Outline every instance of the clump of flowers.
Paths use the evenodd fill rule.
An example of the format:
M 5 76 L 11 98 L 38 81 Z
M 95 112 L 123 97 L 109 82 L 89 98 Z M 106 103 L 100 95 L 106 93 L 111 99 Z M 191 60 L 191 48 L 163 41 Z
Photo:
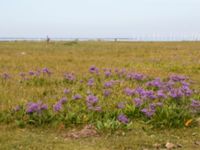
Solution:
M 99 106 L 97 106 L 97 104 L 99 100 L 96 96 L 92 95 L 88 95 L 90 96 L 87 96 L 86 101 L 87 106 L 89 110 L 101 111 L 101 107 Z
M 30 102 L 28 103 L 26 108 L 26 112 L 30 114 L 33 113 L 38 113 L 38 114 L 45 110 L 49 109 L 48 108 L 47 104 L 42 103 L 44 102 L 39 101 L 37 102 Z
M 93 65 L 93 66 L 90 67 L 89 70 L 90 73 L 94 73 L 98 74 L 99 73 L 99 69 Z
M 49 69 L 45 68 L 37 71 L 30 71 L 27 73 L 22 72 L 20 75 L 23 80 L 27 78 L 31 80 L 26 80 L 27 86 L 32 86 L 31 81 L 38 81 L 42 84 L 33 84 L 36 85 L 42 86 L 47 83 L 49 85 L 55 84 L 58 89 L 60 85 L 64 87 L 60 93 L 62 98 L 54 103 L 49 109 L 47 105 L 40 101 L 36 102 L 30 102 L 24 106 L 16 106 L 12 112 L 18 115 L 22 112 L 29 117 L 37 116 L 35 119 L 36 121 L 38 116 L 39 123 L 43 119 L 49 121 L 49 118 L 53 118 L 57 121 L 66 124 L 76 124 L 92 122 L 98 124 L 99 127 L 104 126 L 114 127 L 120 124 L 124 127 L 128 125 L 134 117 L 139 117 L 136 119 L 142 119 L 147 122 L 159 126 L 178 127 L 184 125 L 185 120 L 197 117 L 200 113 L 200 108 L 199 93 L 190 87 L 192 83 L 187 77 L 180 75 L 172 75 L 166 78 L 152 78 L 140 73 L 129 72 L 124 69 L 104 69 L 101 73 L 96 66 L 91 66 L 88 73 L 81 76 L 75 76 L 74 73 L 66 73 L 64 76 L 64 82 L 58 79 L 54 80 L 52 73 Z M 47 96 L 55 92 L 47 89 L 42 95 Z M 9 79 L 10 75 L 6 74 L 2 74 L 3 79 Z M 52 75 L 50 79 L 40 75 Z M 27 117 L 22 116 L 22 120 Z M 42 113 L 46 111 L 51 113 Z M 50 96 L 58 96 L 53 94 Z
M 72 82 L 76 80 L 76 78 L 74 74 L 75 73 L 65 73 L 64 75 L 64 79 L 70 82 Z
M 65 104 L 67 102 L 67 98 L 64 97 L 61 99 L 54 105 L 53 106 L 54 111 L 57 112 L 61 110 L 64 103 Z
M 82 98 L 83 97 L 79 94 L 75 94 L 73 97 L 73 100 L 78 100 Z
M 128 124 L 129 122 L 129 120 L 127 116 L 123 114 L 120 114 L 117 118 L 119 122 L 120 122 L 124 124 Z

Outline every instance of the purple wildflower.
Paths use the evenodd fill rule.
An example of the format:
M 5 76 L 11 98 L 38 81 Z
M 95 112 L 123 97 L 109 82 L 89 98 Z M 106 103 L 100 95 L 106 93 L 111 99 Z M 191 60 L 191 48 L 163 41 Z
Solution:
M 162 107 L 163 105 L 163 103 L 159 102 L 155 103 L 151 103 L 150 105 L 150 109 L 153 110 L 154 110 L 158 107 Z
M 152 117 L 155 113 L 155 109 L 152 109 L 151 107 L 149 108 L 144 108 L 140 111 L 142 112 L 148 117 Z
M 75 81 L 76 78 L 74 74 L 72 73 L 65 73 L 64 76 L 65 79 L 69 81 Z
M 34 113 L 35 112 L 40 113 L 44 110 L 47 110 L 48 109 L 47 105 L 42 103 L 41 101 L 37 101 L 39 102 L 34 103 L 36 102 L 29 102 L 27 105 L 27 107 L 26 112 L 29 113 Z
M 139 94 L 140 95 L 144 95 L 145 94 L 145 90 L 143 88 L 139 87 L 137 88 L 136 88 L 135 92 Z
M 127 116 L 123 114 L 120 114 L 117 118 L 119 122 L 120 122 L 124 124 L 128 124 L 129 122 L 129 120 Z
M 92 77 L 90 80 L 89 78 L 87 85 L 89 86 L 93 86 L 94 84 L 94 79 Z
M 161 78 L 156 78 L 155 80 L 147 82 L 146 85 L 149 86 L 160 88 L 162 85 L 163 84 L 161 80 L 159 79 Z
M 175 82 L 179 82 L 183 81 L 187 79 L 185 76 L 177 75 L 171 75 L 170 77 L 170 81 L 171 80 Z
M 167 97 L 163 91 L 164 90 L 158 90 L 157 93 L 157 97 L 160 98 L 165 98 L 163 99 L 167 98 Z
M 109 81 L 104 83 L 104 87 L 108 88 L 112 87 L 114 82 L 113 81 Z
M 62 98 L 54 105 L 53 106 L 53 110 L 56 112 L 60 111 L 62 109 L 62 105 L 66 103 L 67 102 L 67 98 L 64 97 Z
M 43 74 L 46 74 L 50 76 L 52 73 L 48 68 L 43 68 L 42 70 Z
M 87 104 L 96 104 L 98 102 L 98 98 L 97 97 L 93 95 L 88 95 L 90 96 L 87 96 L 86 100 Z
M 57 102 L 54 106 L 53 104 L 53 108 L 55 112 L 57 112 L 61 110 L 62 108 L 62 104 L 59 102 Z
M 196 100 L 192 100 L 191 105 L 192 108 L 196 110 L 199 109 L 200 111 L 200 101 Z
M 98 74 L 99 73 L 99 69 L 98 68 L 97 69 L 94 65 L 90 67 L 89 70 L 90 73 L 94 73 Z
M 169 94 L 172 98 L 176 98 L 176 99 L 180 98 L 184 96 L 184 94 L 181 89 L 172 89 Z
M 65 97 L 62 98 L 58 101 L 62 104 L 66 103 L 67 102 L 67 98 Z
M 36 75 L 35 74 L 33 71 L 29 71 L 29 75 L 32 76 Z
M 134 89 L 126 88 L 125 87 L 124 92 L 127 96 L 133 96 L 135 94 L 135 90 Z
M 126 70 L 124 68 L 120 71 L 119 69 L 115 69 L 115 73 L 120 77 L 124 76 L 126 74 Z
M 108 97 L 111 93 L 111 91 L 109 90 L 104 90 L 103 94 L 104 94 L 105 97 Z
M 153 91 L 149 90 L 151 91 L 145 91 L 145 93 L 144 97 L 146 97 L 150 99 L 156 99 L 156 96 Z
M 97 97 L 93 95 L 89 95 L 88 97 L 87 95 L 86 102 L 87 106 L 89 110 L 100 111 L 103 109 L 99 106 L 97 106 L 98 100 L 98 98 Z
M 79 94 L 77 94 L 73 96 L 73 100 L 77 100 L 82 98 L 83 97 Z
M 132 79 L 139 80 L 143 80 L 145 78 L 143 74 L 135 73 L 130 73 L 128 74 L 127 75 L 127 79 Z
M 105 68 L 104 71 L 104 73 L 106 77 L 110 77 L 112 73 L 111 70 L 112 69 L 109 69 Z
M 185 95 L 186 96 L 191 96 L 193 92 L 192 91 L 187 85 L 183 85 L 181 88 L 181 89 Z
M 134 101 L 136 107 L 140 107 L 143 103 L 143 102 L 140 98 L 136 98 L 132 101 Z

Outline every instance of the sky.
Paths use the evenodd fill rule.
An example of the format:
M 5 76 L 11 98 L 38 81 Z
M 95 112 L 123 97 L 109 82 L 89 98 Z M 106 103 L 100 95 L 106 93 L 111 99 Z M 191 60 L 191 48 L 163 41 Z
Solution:
M 200 33 L 200 0 L 0 0 L 0 37 L 45 37 L 48 35 L 49 37 L 66 38 L 132 38 L 136 36 L 143 36 L 147 37 L 158 36 L 198 36 Z

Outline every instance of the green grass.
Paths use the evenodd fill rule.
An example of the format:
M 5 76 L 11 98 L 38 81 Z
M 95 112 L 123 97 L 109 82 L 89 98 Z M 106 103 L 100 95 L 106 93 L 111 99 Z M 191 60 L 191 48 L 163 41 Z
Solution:
M 13 75 L 17 75 L 20 72 L 26 72 L 32 70 L 40 69 L 44 67 L 48 67 L 54 72 L 53 79 L 56 80 L 62 78 L 62 74 L 67 71 L 73 71 L 77 74 L 81 75 L 81 73 L 87 72 L 90 65 L 95 65 L 101 68 L 107 67 L 116 68 L 124 68 L 155 77 L 166 77 L 170 74 L 182 74 L 188 76 L 194 81 L 193 85 L 195 89 L 200 90 L 200 42 L 165 42 L 161 43 L 139 42 L 53 42 L 49 44 L 41 42 L 0 42 L 0 73 L 7 72 Z M 27 127 L 24 129 L 20 129 L 12 125 L 0 125 L 0 149 L 86 149 L 126 149 L 130 148 L 134 149 L 147 148 L 153 148 L 152 145 L 156 143 L 165 143 L 168 141 L 181 144 L 183 145 L 183 149 L 195 149 L 199 148 L 193 143 L 200 138 L 200 131 L 199 127 L 178 129 L 152 130 L 148 127 L 145 126 L 145 131 L 142 127 L 144 123 L 135 123 L 133 130 L 129 131 L 123 136 L 116 133 L 110 135 L 109 133 L 105 132 L 100 137 L 75 140 L 64 140 L 62 134 L 68 131 L 63 131 L 61 132 L 53 128 L 39 128 Z M 0 84 L 0 109 L 6 109 L 20 103 L 24 103 L 33 99 L 41 99 L 48 100 L 51 95 L 58 96 L 64 87 L 62 86 L 58 88 L 53 84 L 42 86 L 24 86 L 16 82 L 10 81 L 12 83 L 6 84 Z

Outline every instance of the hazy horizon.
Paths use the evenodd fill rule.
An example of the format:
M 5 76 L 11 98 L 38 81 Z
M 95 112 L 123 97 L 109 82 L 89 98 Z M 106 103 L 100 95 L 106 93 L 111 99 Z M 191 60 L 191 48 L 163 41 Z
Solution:
M 171 1 L 167 0 L 123 0 L 87 0 L 83 1 L 79 0 L 41 0 L 43 1 L 35 0 L 0 0 L 0 38 L 15 38 L 19 37 L 32 38 L 44 38 L 47 36 L 54 38 L 133 38 L 137 37 L 139 38 L 143 37 L 152 38 L 166 38 L 188 39 L 195 38 L 199 39 L 200 31 L 200 20 L 198 19 L 200 16 L 200 1 L 196 0 L 175 0 Z

